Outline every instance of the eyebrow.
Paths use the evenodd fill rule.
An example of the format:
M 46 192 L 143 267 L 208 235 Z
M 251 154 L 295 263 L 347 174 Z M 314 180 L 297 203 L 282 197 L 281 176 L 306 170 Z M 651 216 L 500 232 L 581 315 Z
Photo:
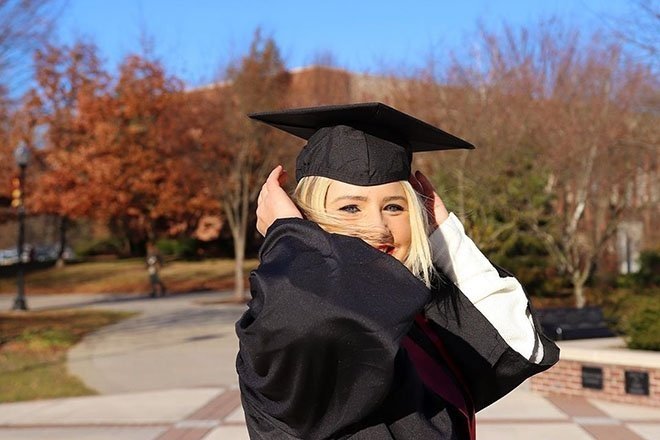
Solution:
M 360 201 L 365 202 L 369 199 L 365 196 L 344 195 L 336 198 L 331 202 L 334 203 L 343 200 Z M 397 200 L 407 201 L 406 197 L 402 196 L 390 196 L 383 199 L 383 202 L 389 202 Z
M 407 198 L 403 196 L 388 196 L 390 197 L 386 197 L 383 201 L 385 202 L 389 202 L 397 200 L 407 201 Z
M 363 196 L 344 195 L 336 198 L 331 203 L 335 203 L 341 200 L 361 201 L 365 202 L 366 200 L 367 202 L 367 197 Z

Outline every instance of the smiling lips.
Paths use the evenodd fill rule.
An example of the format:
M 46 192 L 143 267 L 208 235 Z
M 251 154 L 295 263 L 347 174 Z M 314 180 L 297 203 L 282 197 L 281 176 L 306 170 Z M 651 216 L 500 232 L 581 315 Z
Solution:
M 392 255 L 395 249 L 395 247 L 391 245 L 382 245 L 377 247 L 379 250 L 390 255 Z

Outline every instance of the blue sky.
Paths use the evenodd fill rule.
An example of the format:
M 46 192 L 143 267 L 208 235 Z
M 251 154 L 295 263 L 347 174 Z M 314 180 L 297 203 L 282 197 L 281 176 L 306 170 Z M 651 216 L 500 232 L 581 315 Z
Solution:
M 622 16 L 629 10 L 629 0 L 500 0 L 410 0 L 406 1 L 374 0 L 249 0 L 239 1 L 215 0 L 62 0 L 63 7 L 58 26 L 58 40 L 69 44 L 77 38 L 95 41 L 111 69 L 129 52 L 139 51 L 141 35 L 147 34 L 152 38 L 156 55 L 164 62 L 169 72 L 178 75 L 190 86 L 209 82 L 228 61 L 246 53 L 255 28 L 260 27 L 265 35 L 275 39 L 289 68 L 311 64 L 319 53 L 331 52 L 338 65 L 356 71 L 372 72 L 386 67 L 419 65 L 431 50 L 438 54 L 468 45 L 480 22 L 491 29 L 506 22 L 515 26 L 533 24 L 543 17 L 556 16 L 587 31 L 603 24 L 603 19 Z

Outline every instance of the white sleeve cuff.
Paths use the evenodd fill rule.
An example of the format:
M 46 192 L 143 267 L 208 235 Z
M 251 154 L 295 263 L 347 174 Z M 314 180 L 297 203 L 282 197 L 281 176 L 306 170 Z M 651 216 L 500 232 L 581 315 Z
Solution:
M 490 262 L 481 252 L 470 238 L 466 235 L 462 224 L 454 214 L 450 213 L 449 217 L 431 234 L 430 239 L 434 263 L 464 294 L 497 330 L 509 346 L 526 358 L 537 363 L 541 361 L 543 353 L 528 307 L 528 300 L 519 282 L 513 277 L 502 278 Z

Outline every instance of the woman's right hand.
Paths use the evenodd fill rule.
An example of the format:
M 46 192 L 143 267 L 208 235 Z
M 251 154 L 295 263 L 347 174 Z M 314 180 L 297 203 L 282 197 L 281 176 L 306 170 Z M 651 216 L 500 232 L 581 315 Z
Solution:
M 293 202 L 287 193 L 283 190 L 282 186 L 286 181 L 288 175 L 280 164 L 275 169 L 271 171 L 259 194 L 257 202 L 257 229 L 262 236 L 265 236 L 268 229 L 275 220 L 282 218 L 302 218 L 302 214 Z
M 433 231 L 448 218 L 449 214 L 442 200 L 427 177 L 420 171 L 416 171 L 410 178 L 409 180 L 415 190 L 423 196 L 426 210 L 428 215 L 429 225 Z

